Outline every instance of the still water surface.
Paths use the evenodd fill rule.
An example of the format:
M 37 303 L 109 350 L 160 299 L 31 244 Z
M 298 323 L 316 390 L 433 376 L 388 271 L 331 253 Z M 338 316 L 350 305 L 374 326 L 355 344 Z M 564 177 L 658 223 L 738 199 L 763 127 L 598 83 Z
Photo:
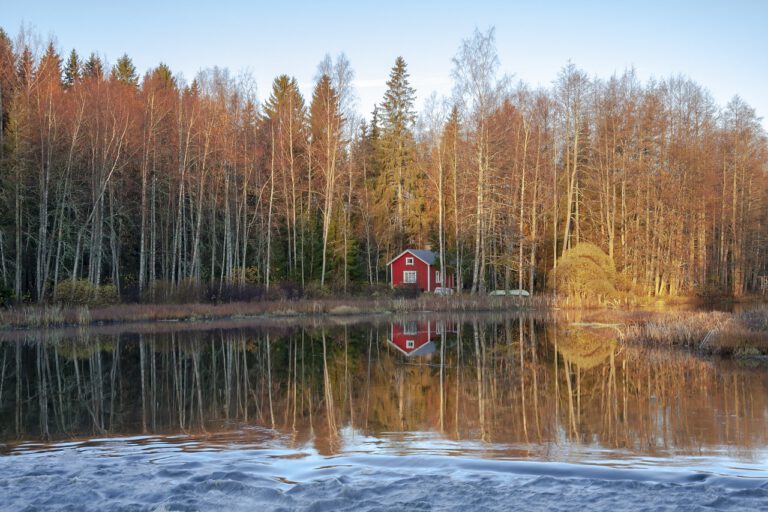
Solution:
M 89 330 L 68 334 L 32 335 L 0 344 L 0 509 L 143 510 L 253 509 L 276 510 L 527 509 L 570 510 L 575 506 L 603 509 L 768 509 L 768 372 L 763 364 L 704 359 L 682 352 L 629 347 L 621 344 L 620 329 L 587 327 L 524 316 L 456 317 L 419 317 L 395 321 L 269 328 L 244 326 L 137 334 L 97 334 Z

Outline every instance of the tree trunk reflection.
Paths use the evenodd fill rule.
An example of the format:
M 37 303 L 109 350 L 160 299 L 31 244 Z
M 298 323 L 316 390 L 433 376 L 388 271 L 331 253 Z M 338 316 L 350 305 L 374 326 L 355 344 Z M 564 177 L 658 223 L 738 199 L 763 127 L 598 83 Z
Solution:
M 312 440 L 323 453 L 338 451 L 347 432 L 378 436 L 399 432 L 434 432 L 460 440 L 470 439 L 535 449 L 564 441 L 592 444 L 650 454 L 671 450 L 698 452 L 706 448 L 747 449 L 768 444 L 768 379 L 766 372 L 725 361 L 706 361 L 681 352 L 662 352 L 618 345 L 605 331 L 544 322 L 528 317 L 494 321 L 443 321 L 424 328 L 432 337 L 415 356 L 393 346 L 389 325 L 340 326 L 320 329 L 242 330 L 110 336 L 82 332 L 73 338 L 0 342 L 0 440 L 66 438 L 107 433 L 115 435 L 218 432 L 251 426 L 284 431 L 296 443 Z

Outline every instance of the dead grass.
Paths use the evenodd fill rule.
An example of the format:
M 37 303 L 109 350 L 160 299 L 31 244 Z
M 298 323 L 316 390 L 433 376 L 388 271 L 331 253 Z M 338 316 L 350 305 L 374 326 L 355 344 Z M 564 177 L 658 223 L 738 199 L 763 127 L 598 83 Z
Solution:
M 743 357 L 763 355 L 768 355 L 768 308 L 764 307 L 741 313 L 710 312 L 688 313 L 677 313 L 653 317 L 627 327 L 624 338 L 629 343 L 648 343 L 656 345 L 677 346 L 693 349 L 705 354 L 725 356 Z
M 48 306 L 40 308 L 31 306 L 32 307 L 25 307 L 17 311 L 12 314 L 12 320 L 21 321 L 32 327 L 48 327 L 63 324 L 66 320 L 62 308 L 58 306 Z
M 420 312 L 500 311 L 549 308 L 550 304 L 549 296 L 537 296 L 526 298 L 459 295 L 455 296 L 436 296 L 426 294 L 414 299 L 396 298 L 377 298 L 373 299 L 341 298 L 240 302 L 225 303 L 216 305 L 199 303 L 187 304 L 128 304 L 104 306 L 90 309 L 86 306 L 67 308 L 56 306 L 31 306 L 0 311 L 0 329 L 40 328 L 134 322 L 195 321 L 259 317 L 283 317 L 325 315 L 344 316 Z

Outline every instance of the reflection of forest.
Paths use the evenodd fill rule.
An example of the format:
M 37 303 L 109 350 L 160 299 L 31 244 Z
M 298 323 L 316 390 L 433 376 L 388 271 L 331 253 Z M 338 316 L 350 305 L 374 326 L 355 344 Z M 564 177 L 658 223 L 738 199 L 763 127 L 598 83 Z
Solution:
M 337 449 L 340 429 L 347 427 L 373 435 L 401 431 L 442 431 L 446 437 L 515 444 L 573 441 L 652 454 L 665 448 L 693 452 L 705 447 L 733 445 L 747 449 L 767 442 L 768 378 L 765 371 L 745 369 L 727 362 L 712 363 L 678 352 L 661 352 L 620 346 L 611 330 L 548 325 L 524 318 L 512 318 L 491 323 L 470 322 L 436 330 L 436 352 L 426 359 L 410 358 L 386 347 L 390 326 L 360 326 L 276 333 L 250 330 L 97 337 L 36 342 L 0 343 L 0 440 L 119 434 L 193 432 L 236 429 L 244 423 L 272 427 L 301 439 L 313 438 L 322 453 Z

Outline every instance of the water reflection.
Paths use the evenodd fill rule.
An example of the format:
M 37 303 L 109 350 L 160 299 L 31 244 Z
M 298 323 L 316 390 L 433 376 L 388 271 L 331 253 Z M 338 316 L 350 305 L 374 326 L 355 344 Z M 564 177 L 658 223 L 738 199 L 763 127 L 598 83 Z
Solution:
M 318 328 L 264 329 L 247 328 L 148 334 L 92 335 L 86 330 L 71 338 L 1 342 L 0 350 L 0 442 L 10 444 L 28 440 L 120 435 L 243 432 L 253 425 L 277 430 L 297 445 L 309 442 L 322 454 L 338 453 L 352 434 L 407 443 L 411 433 L 431 433 L 447 441 L 492 443 L 518 456 L 547 453 L 555 446 L 591 446 L 649 456 L 711 453 L 727 447 L 745 456 L 768 441 L 768 378 L 765 370 L 745 368 L 731 362 L 703 360 L 683 353 L 638 349 L 620 345 L 615 329 L 539 321 L 529 316 L 491 319 L 421 319 L 388 323 Z
M 428 356 L 437 350 L 435 342 L 443 335 L 457 333 L 455 322 L 443 319 L 421 319 L 390 323 L 390 335 L 387 340 L 393 348 L 408 357 L 421 357 Z

